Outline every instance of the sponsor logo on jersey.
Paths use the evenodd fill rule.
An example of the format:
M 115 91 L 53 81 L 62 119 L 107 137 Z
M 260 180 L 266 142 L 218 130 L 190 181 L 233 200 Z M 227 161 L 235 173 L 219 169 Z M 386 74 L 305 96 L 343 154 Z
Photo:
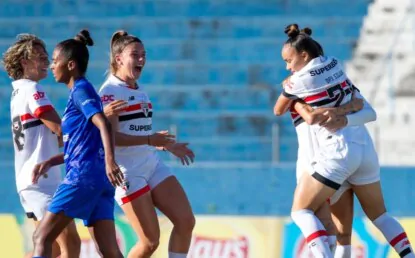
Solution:
M 130 101 L 131 101 L 135 100 L 135 96 L 131 96 L 127 99 Z
M 84 103 L 83 101 L 81 105 L 84 106 L 88 104 L 88 103 L 92 103 L 95 102 L 95 99 L 88 99 L 84 101 Z
M 338 62 L 337 61 L 336 59 L 333 59 L 329 64 L 321 68 L 315 70 L 311 70 L 310 73 L 311 76 L 314 76 L 322 74 L 325 72 L 330 70 L 336 66 Z
M 134 131 L 148 131 L 152 130 L 152 126 L 151 124 L 149 125 L 130 125 L 129 130 Z
M 43 92 L 38 91 L 34 94 L 33 95 L 34 100 L 36 100 L 36 101 L 44 98 L 45 97 L 45 93 Z
M 114 101 L 114 95 L 104 95 L 101 97 L 101 101 L 105 103 L 106 102 L 110 102 Z

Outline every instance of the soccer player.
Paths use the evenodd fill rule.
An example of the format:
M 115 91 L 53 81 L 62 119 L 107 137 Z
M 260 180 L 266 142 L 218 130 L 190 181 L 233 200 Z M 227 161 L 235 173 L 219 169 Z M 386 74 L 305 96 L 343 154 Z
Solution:
M 116 150 L 116 156 L 125 177 L 125 185 L 116 189 L 116 200 L 121 207 L 140 240 L 131 250 L 128 257 L 150 257 L 159 245 L 160 231 L 155 206 L 172 221 L 174 226 L 171 235 L 169 246 L 169 258 L 185 258 L 189 249 L 195 220 L 190 204 L 184 191 L 177 179 L 171 173 L 169 169 L 162 161 L 157 153 L 156 147 L 160 148 L 159 144 L 153 141 L 152 135 L 152 116 L 154 110 L 149 98 L 141 86 L 138 86 L 136 82 L 140 76 L 146 60 L 145 49 L 140 39 L 123 31 L 117 31 L 111 39 L 111 73 L 99 92 L 105 106 L 113 100 L 123 100 L 128 101 L 128 106 L 125 111 L 110 119 L 115 131 L 118 131 L 115 138 Z M 193 161 L 194 153 L 188 148 L 186 143 L 178 143 L 174 142 L 161 147 L 181 159 L 183 164 L 188 164 Z
M 3 63 L 6 71 L 13 80 L 12 84 L 13 88 L 11 100 L 11 118 L 15 159 L 15 169 L 17 190 L 23 207 L 28 218 L 33 219 L 36 227 L 43 218 L 54 193 L 62 179 L 59 167 L 52 168 L 48 176 L 40 178 L 37 184 L 32 183 L 32 171 L 36 164 L 44 161 L 52 156 L 59 154 L 58 138 L 62 136 L 60 118 L 39 82 L 46 77 L 49 63 L 48 56 L 44 42 L 34 35 L 26 34 L 19 34 L 16 41 L 3 55 Z M 59 236 L 53 246 L 53 257 L 75 257 L 79 257 L 81 243 L 74 222 L 70 221 Z
M 34 233 L 34 257 L 51 257 L 51 244 L 67 225 L 75 218 L 83 219 L 97 247 L 99 253 L 104 257 L 122 257 L 116 241 L 114 221 L 114 187 L 122 185 L 123 176 L 115 160 L 111 126 L 103 113 L 101 100 L 91 84 L 85 79 L 89 58 L 88 46 L 92 46 L 93 42 L 88 31 L 82 30 L 74 39 L 70 39 L 60 42 L 55 48 L 53 54 L 51 68 L 56 81 L 65 84 L 69 90 L 69 99 L 62 120 L 62 129 L 64 145 L 64 154 L 57 155 L 38 165 L 34 171 L 35 181 L 43 174 L 52 167 L 65 162 L 66 176 L 54 195 L 47 213 Z
M 379 166 L 378 158 L 371 139 L 365 126 L 348 126 L 334 133 L 317 124 L 313 129 L 317 139 L 319 150 L 314 157 L 312 165 L 313 171 L 312 175 L 304 173 L 296 189 L 292 211 L 292 218 L 302 231 L 303 235 L 307 238 L 310 249 L 316 257 L 333 257 L 325 240 L 326 231 L 314 213 L 317 208 L 338 190 L 346 180 L 350 183 L 367 216 L 383 234 L 390 244 L 401 257 L 415 257 L 405 232 L 400 223 L 388 214 L 386 210 L 380 185 Z M 276 112 L 279 116 L 287 111 L 295 99 L 301 99 L 316 109 L 323 107 L 335 107 L 350 101 L 354 87 L 348 79 L 338 60 L 332 57 L 321 56 L 319 48 L 311 36 L 311 28 L 301 32 L 296 24 L 292 24 L 285 29 L 288 39 L 282 48 L 282 56 L 287 65 L 287 69 L 294 72 L 289 81 L 285 84 L 283 94 L 278 98 Z

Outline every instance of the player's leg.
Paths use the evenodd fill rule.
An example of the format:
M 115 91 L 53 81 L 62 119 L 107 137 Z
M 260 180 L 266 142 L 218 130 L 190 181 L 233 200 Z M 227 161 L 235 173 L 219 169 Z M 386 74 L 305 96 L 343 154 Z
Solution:
M 375 151 L 373 146 L 368 145 L 363 157 L 365 161 L 360 169 L 351 177 L 347 180 L 353 185 L 353 190 L 357 197 L 366 215 L 382 233 L 390 244 L 401 257 L 415 257 L 413 250 L 405 232 L 405 231 L 399 222 L 387 213 L 386 210 L 380 183 L 380 170 L 376 152 Z
M 352 232 L 353 216 L 354 212 L 353 207 L 353 192 L 349 186 L 346 190 L 341 192 L 336 196 L 337 193 L 330 199 L 331 203 L 331 210 L 332 218 L 336 228 L 337 234 L 336 233 L 337 242 L 337 246 L 335 254 L 335 258 L 351 258 L 351 242 Z
M 150 257 L 152 255 L 159 245 L 160 231 L 158 219 L 157 214 L 155 210 L 150 191 L 147 191 L 136 198 L 123 204 L 122 204 L 121 208 L 124 212 L 130 224 L 138 236 L 140 240 L 130 251 L 128 257 L 130 258 L 137 257 L 141 258 Z
M 306 172 L 301 178 L 295 192 L 292 210 L 292 219 L 300 228 L 313 254 L 318 257 L 333 257 L 328 246 L 327 232 L 321 222 L 315 215 L 315 211 L 330 197 L 340 188 L 342 183 L 358 168 L 361 162 L 361 154 L 364 148 L 360 145 L 340 142 L 336 139 L 332 138 L 325 142 L 326 146 L 321 146 L 320 152 L 316 156 L 316 161 L 312 165 L 314 172 L 311 176 Z
M 60 246 L 59 245 L 57 241 L 54 241 L 52 245 L 52 253 L 51 257 L 54 257 L 55 258 L 60 256 L 61 254 Z M 36 219 L 34 222 L 35 227 L 35 231 L 37 229 L 40 223 L 41 222 Z M 33 255 L 33 253 L 32 253 L 30 257 L 34 256 Z
M 80 256 L 81 248 L 81 241 L 77 231 L 76 226 L 74 221 L 71 221 L 68 225 L 57 238 L 56 241 L 58 244 L 59 249 L 60 247 L 60 258 L 77 258 Z
M 195 218 L 188 199 L 183 188 L 182 187 L 175 176 L 170 176 L 170 172 L 167 173 L 168 169 L 164 169 L 165 165 L 160 165 L 156 170 L 152 178 L 150 179 L 149 184 L 152 189 L 151 193 L 154 204 L 159 210 L 169 218 L 173 225 L 169 243 L 169 258 L 185 258 L 189 250 L 192 236 L 192 232 L 195 225 Z
M 34 220 L 35 230 L 39 225 L 41 220 L 44 216 L 47 210 L 47 207 L 52 199 L 53 193 L 49 194 L 43 192 L 38 189 L 35 190 L 31 189 L 26 189 L 19 193 L 21 203 L 25 211 L 28 218 Z M 55 240 L 52 245 L 52 257 L 58 257 L 61 253 L 60 247 Z
M 43 219 L 40 222 L 39 226 L 37 227 L 33 236 L 34 247 L 33 256 L 36 257 L 52 257 L 52 246 L 56 239 L 66 226 L 70 224 L 73 219 L 67 216 L 62 212 L 55 214 L 56 213 L 47 212 Z
M 93 239 L 98 253 L 103 257 L 107 258 L 118 258 L 123 257 L 118 245 L 116 237 L 116 233 L 114 221 L 114 205 L 115 207 L 114 194 L 115 190 L 110 186 L 106 189 L 104 189 L 102 193 L 94 204 L 91 203 L 94 207 L 88 219 L 84 220 L 84 224 L 88 229 L 92 239 Z
M 325 185 L 307 173 L 304 173 L 299 182 L 295 191 L 291 215 L 291 217 L 294 222 L 301 230 L 311 251 L 315 257 L 333 257 L 333 256 L 329 247 L 327 236 L 327 232 L 320 220 L 316 217 L 315 213 L 323 204 L 335 191 L 335 189 Z
M 327 234 L 328 242 L 330 249 L 334 255 L 336 244 L 336 229 L 331 216 L 330 210 L 330 206 L 328 202 L 324 202 L 321 207 L 318 208 L 315 213 L 315 216 L 319 219 L 326 230 Z
M 75 223 L 72 221 L 62 232 L 57 238 L 53 245 L 52 252 L 52 257 L 57 257 L 60 255 L 61 258 L 75 258 L 79 257 L 80 253 L 81 243 L 79 236 L 76 229 Z M 47 210 L 47 208 L 52 200 L 53 195 L 55 191 L 51 189 L 43 189 L 42 191 L 37 192 L 37 194 L 32 196 L 36 197 L 36 200 L 32 200 L 32 203 L 36 204 L 33 208 L 37 217 L 38 218 L 42 219 Z

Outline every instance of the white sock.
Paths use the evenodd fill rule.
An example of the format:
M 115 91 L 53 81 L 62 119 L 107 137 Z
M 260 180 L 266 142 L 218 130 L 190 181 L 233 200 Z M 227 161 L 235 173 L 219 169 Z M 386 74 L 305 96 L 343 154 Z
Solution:
M 415 256 L 412 248 L 405 232 L 403 228 L 398 221 L 386 213 L 384 213 L 373 221 L 373 224 L 379 229 L 390 244 L 401 257 L 410 258 Z
M 333 255 L 334 253 L 335 255 L 335 251 L 337 246 L 337 239 L 335 235 L 329 235 L 328 237 L 328 241 L 329 247 Z
M 328 244 L 327 233 L 323 225 L 311 210 L 305 210 L 296 211 L 291 213 L 291 217 L 295 223 L 300 229 L 305 238 L 310 249 L 315 258 L 321 258 L 334 257 L 331 252 Z
M 187 257 L 187 253 L 179 253 L 169 252 L 169 256 L 167 257 L 172 258 L 185 258 Z
M 352 246 L 350 245 L 338 245 L 335 252 L 334 258 L 351 258 L 351 254 Z

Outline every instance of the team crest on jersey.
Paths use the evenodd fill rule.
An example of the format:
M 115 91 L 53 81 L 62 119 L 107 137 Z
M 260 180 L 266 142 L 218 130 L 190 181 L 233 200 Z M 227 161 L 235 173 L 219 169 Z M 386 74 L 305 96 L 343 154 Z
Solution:
M 146 117 L 148 117 L 149 110 L 149 106 L 148 103 L 142 103 L 141 106 L 143 112 Z

